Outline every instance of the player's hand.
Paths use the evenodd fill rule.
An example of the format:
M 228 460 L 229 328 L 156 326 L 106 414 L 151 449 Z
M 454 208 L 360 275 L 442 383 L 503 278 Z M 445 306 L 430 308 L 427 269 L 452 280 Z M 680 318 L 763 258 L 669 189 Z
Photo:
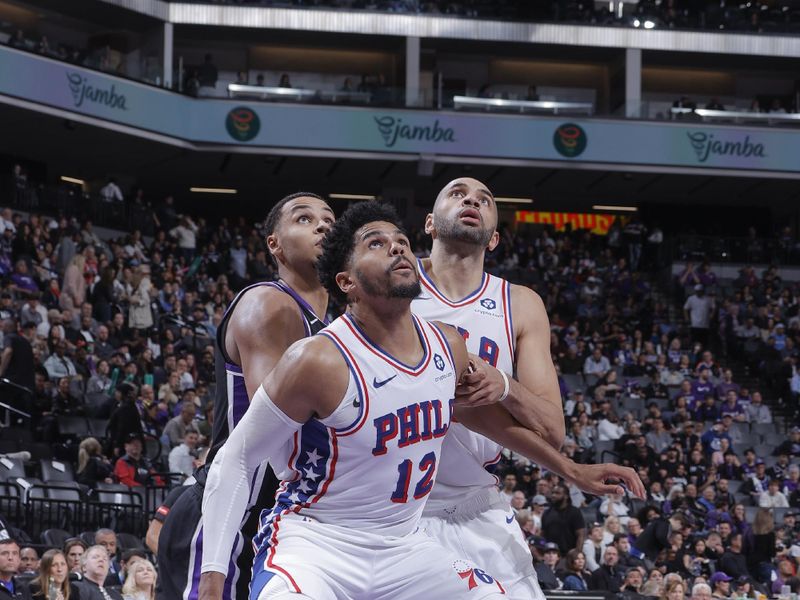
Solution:
M 463 375 L 456 388 L 455 398 L 456 404 L 461 406 L 472 407 L 495 403 L 500 399 L 505 388 L 504 380 L 498 370 L 490 366 L 476 355 L 469 354 L 469 371 Z
M 609 494 L 616 494 L 625 495 L 625 487 L 636 497 L 643 500 L 646 498 L 646 491 L 643 483 L 634 469 L 610 463 L 590 465 L 579 464 L 577 474 L 573 482 L 580 490 L 598 496 Z
M 226 577 L 224 574 L 216 572 L 206 572 L 201 574 L 199 590 L 198 600 L 222 600 L 225 581 Z

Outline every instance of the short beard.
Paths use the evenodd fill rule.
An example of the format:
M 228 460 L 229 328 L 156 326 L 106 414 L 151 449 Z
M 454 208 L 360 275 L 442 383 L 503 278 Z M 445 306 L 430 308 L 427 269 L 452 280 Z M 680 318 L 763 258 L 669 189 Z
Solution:
M 483 248 L 487 247 L 494 233 L 483 228 L 475 228 L 467 227 L 459 223 L 457 219 L 450 219 L 443 217 L 435 218 L 435 225 L 437 237 L 445 241 L 457 241 L 479 246 Z
M 415 299 L 421 292 L 421 288 L 419 280 L 412 282 L 394 285 L 390 285 L 388 290 L 382 289 L 371 280 L 364 276 L 362 272 L 356 269 L 355 274 L 364 292 L 371 296 L 391 298 L 396 298 Z M 387 274 L 391 277 L 391 271 Z

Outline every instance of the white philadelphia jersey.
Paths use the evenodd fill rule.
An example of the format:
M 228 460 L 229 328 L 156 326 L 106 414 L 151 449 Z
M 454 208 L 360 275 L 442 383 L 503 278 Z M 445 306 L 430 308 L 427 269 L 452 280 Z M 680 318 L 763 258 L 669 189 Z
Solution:
M 422 265 L 422 260 L 417 260 L 422 292 L 412 303 L 412 311 L 425 319 L 439 321 L 455 326 L 465 339 L 468 350 L 498 369 L 510 375 L 515 372 L 515 339 L 511 314 L 510 283 L 485 272 L 478 288 L 463 299 L 453 301 L 440 292 L 429 278 Z M 498 479 L 487 470 L 499 461 L 502 447 L 482 435 L 475 433 L 458 423 L 453 423 L 443 446 L 439 474 L 426 509 L 426 514 L 460 503 L 482 489 L 497 485 Z
M 451 350 L 442 332 L 434 325 L 416 317 L 414 322 L 424 352 L 419 364 L 412 366 L 401 363 L 370 341 L 348 313 L 319 333 L 334 343 L 349 367 L 350 383 L 342 402 L 330 417 L 310 420 L 294 436 L 287 465 L 289 469 L 277 492 L 275 509 L 262 511 L 259 534 L 253 539 L 256 547 L 264 548 L 277 536 L 280 520 L 300 518 L 383 535 L 401 537 L 414 532 L 438 471 L 442 443 L 450 425 L 457 376 Z

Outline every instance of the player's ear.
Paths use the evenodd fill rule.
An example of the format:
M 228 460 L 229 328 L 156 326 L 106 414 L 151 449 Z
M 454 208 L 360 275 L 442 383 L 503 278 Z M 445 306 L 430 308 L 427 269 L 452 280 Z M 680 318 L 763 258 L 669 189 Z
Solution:
M 354 280 L 346 270 L 337 274 L 335 278 L 336 283 L 342 292 L 347 295 L 353 290 L 356 284 Z
M 499 232 L 495 230 L 487 246 L 488 251 L 492 251 L 496 248 L 500 241 L 500 237 Z
M 266 243 L 268 251 L 279 261 L 282 256 L 282 249 L 277 236 L 273 233 L 266 238 Z
M 425 220 L 424 230 L 426 234 L 431 235 L 434 230 L 434 218 L 433 213 L 428 213 Z

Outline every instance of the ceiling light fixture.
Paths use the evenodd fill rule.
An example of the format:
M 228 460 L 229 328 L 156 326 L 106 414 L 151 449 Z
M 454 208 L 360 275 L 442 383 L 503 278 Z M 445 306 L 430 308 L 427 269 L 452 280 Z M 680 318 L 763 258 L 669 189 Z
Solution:
M 632 212 L 637 212 L 638 208 L 635 206 L 606 205 L 592 205 L 593 210 L 604 211 Z
M 238 192 L 236 189 L 228 188 L 198 187 L 190 187 L 190 192 L 199 193 L 224 194 L 237 194 Z
M 85 185 L 85 181 L 81 179 L 62 175 L 60 179 L 65 182 L 72 183 L 80 185 Z
M 376 200 L 376 196 L 374 195 L 357 194 L 337 193 L 333 193 L 329 194 L 329 199 L 352 200 L 364 200 L 369 201 Z

